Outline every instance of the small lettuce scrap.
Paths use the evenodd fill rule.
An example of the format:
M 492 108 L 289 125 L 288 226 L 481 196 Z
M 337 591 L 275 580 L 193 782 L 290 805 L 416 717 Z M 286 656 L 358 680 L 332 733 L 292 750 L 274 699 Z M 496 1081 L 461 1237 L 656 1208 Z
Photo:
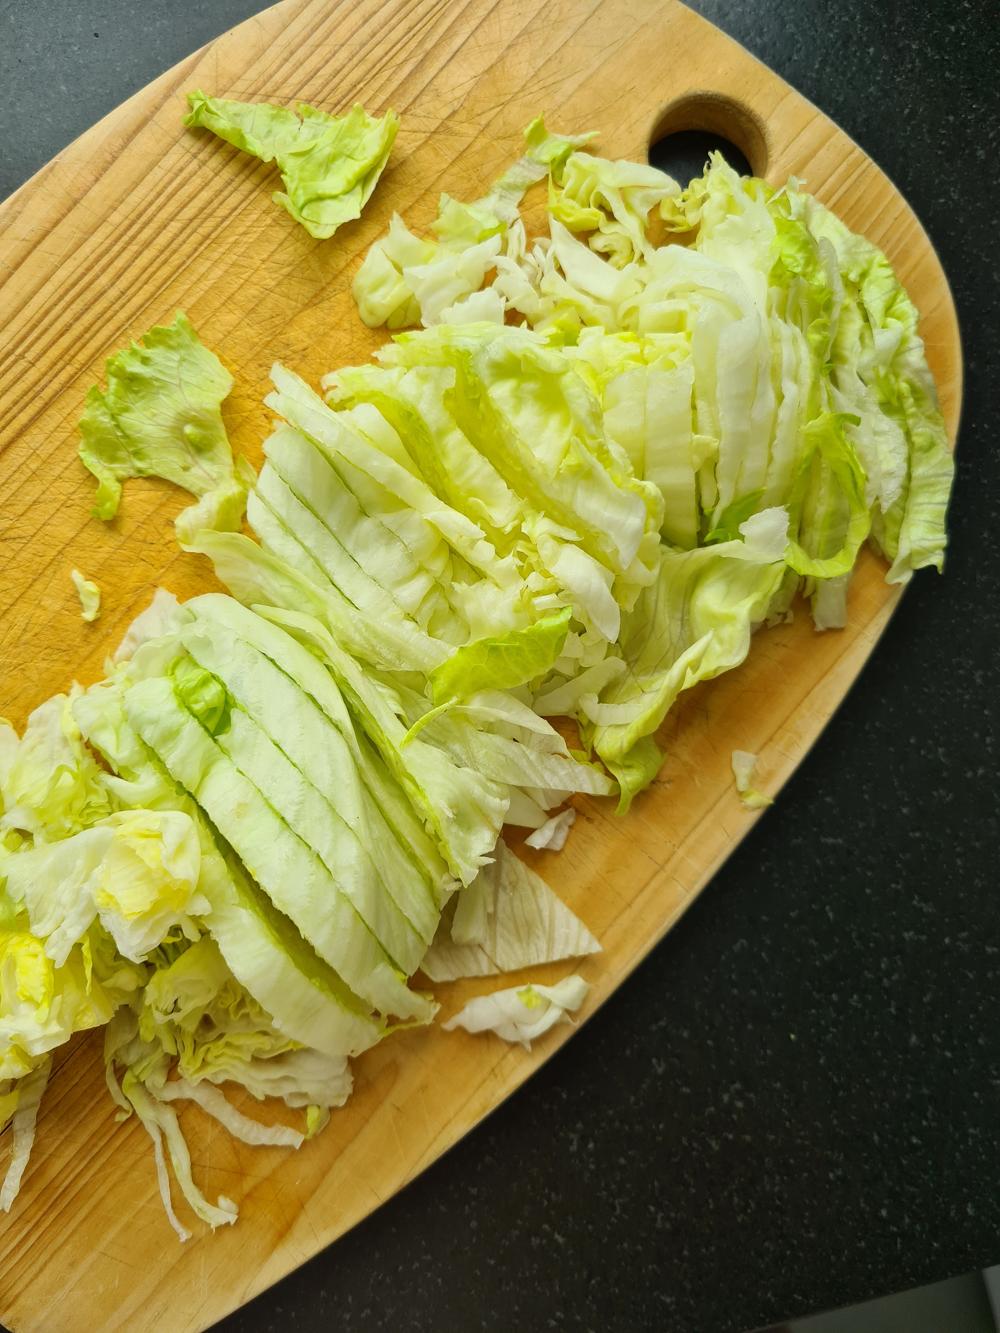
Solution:
M 87 394 L 85 410 L 79 424 L 82 441 L 78 453 L 83 463 L 99 482 L 93 514 L 107 522 L 118 513 L 124 479 L 141 476 L 156 476 L 180 486 L 199 499 L 176 518 L 177 536 L 183 546 L 202 528 L 236 530 L 241 524 L 251 470 L 244 459 L 235 464 L 221 413 L 221 404 L 232 389 L 232 377 L 215 355 L 202 344 L 187 317 L 179 312 L 172 325 L 155 327 L 106 362 L 107 388 L 92 387 Z
M 765 808 L 773 803 L 773 799 L 756 788 L 758 756 L 754 753 L 741 750 L 733 750 L 731 757 L 731 765 L 737 791 L 745 808 L 752 810 Z
M 589 992 L 589 984 L 575 974 L 552 986 L 530 985 L 505 989 L 470 1000 L 461 1011 L 441 1026 L 449 1032 L 461 1028 L 473 1034 L 492 1032 L 509 1043 L 517 1043 L 529 1051 L 532 1043 L 556 1025 L 572 1021 L 570 1016 L 583 1005 Z
M 26 908 L 33 933 L 45 940 L 45 952 L 60 967 L 97 919 L 123 958 L 139 963 L 168 938 L 197 938 L 200 931 L 193 918 L 208 914 L 211 905 L 197 890 L 201 860 L 197 831 L 188 814 L 140 810 L 118 812 L 61 841 L 44 844 L 11 857 L 5 866 L 8 894 Z
M 113 811 L 113 801 L 101 780 L 101 772 L 81 736 L 71 708 L 80 691 L 76 686 L 71 694 L 54 696 L 32 711 L 21 739 L 7 723 L 0 730 L 3 754 L 0 758 L 0 835 L 19 835 L 38 844 L 60 840 L 90 826 Z
M 275 162 L 281 173 L 284 189 L 272 197 L 316 239 L 330 239 L 341 225 L 360 216 L 386 164 L 399 127 L 399 118 L 391 109 L 381 117 L 372 117 L 358 103 L 340 118 L 302 102 L 293 109 L 262 103 L 250 103 L 210 97 L 198 90 L 188 94 L 189 111 L 183 122 L 188 127 L 204 127 L 229 143 L 266 163 Z
M 81 608 L 81 618 L 88 623 L 93 623 L 100 616 L 101 602 L 101 591 L 96 582 L 87 578 L 78 569 L 72 568 L 70 577 L 79 599 Z
M 561 851 L 565 845 L 569 832 L 576 820 L 576 811 L 572 806 L 550 817 L 546 822 L 526 837 L 526 845 L 538 850 Z

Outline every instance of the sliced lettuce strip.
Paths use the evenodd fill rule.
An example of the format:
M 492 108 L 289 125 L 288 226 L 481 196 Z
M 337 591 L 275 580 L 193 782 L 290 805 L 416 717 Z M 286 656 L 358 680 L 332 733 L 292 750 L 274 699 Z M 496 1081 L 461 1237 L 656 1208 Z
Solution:
M 169 678 L 155 677 L 132 684 L 125 694 L 126 717 L 141 737 L 159 757 L 174 778 L 196 799 L 279 910 L 294 922 L 305 938 L 357 994 L 375 1010 L 402 1018 L 427 1019 L 433 1011 L 429 1001 L 411 992 L 337 882 L 312 848 L 291 830 L 256 787 L 182 705 Z
M 192 818 L 198 833 L 201 856 L 198 890 L 208 900 L 210 931 L 232 973 L 272 1016 L 278 1029 L 302 1044 L 333 1054 L 355 1053 L 376 1042 L 381 1032 L 340 978 L 306 943 L 287 917 L 281 916 L 224 842 L 194 800 L 175 782 L 125 718 L 122 681 L 92 687 L 74 703 L 74 714 L 87 740 L 115 770 L 104 781 L 122 805 L 151 809 L 178 810 Z

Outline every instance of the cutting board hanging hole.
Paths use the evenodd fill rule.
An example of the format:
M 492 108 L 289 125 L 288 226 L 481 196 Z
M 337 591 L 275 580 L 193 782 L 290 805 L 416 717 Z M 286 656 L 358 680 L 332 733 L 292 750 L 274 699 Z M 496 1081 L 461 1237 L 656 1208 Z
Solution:
M 650 163 L 673 177 L 683 186 L 702 174 L 710 153 L 718 151 L 738 173 L 763 176 L 767 169 L 769 154 L 766 128 L 750 108 L 730 97 L 712 92 L 693 92 L 669 104 L 659 117 L 650 138 L 647 154 Z

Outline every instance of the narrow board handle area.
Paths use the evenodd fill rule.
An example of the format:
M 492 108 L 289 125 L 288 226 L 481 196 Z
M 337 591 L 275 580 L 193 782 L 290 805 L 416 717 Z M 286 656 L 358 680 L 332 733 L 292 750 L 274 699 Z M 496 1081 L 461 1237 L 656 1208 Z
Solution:
M 674 134 L 690 131 L 703 131 L 729 141 L 743 155 L 755 176 L 766 177 L 772 150 L 771 137 L 766 124 L 746 101 L 736 99 L 724 93 L 706 88 L 687 92 L 669 102 L 651 128 L 650 143 L 656 143 Z

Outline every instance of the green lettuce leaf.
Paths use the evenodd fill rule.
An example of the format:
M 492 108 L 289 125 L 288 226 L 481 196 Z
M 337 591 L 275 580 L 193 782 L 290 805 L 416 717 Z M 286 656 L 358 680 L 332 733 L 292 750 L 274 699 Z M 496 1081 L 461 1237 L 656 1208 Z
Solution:
M 79 570 L 74 568 L 71 572 L 71 580 L 79 598 L 81 609 L 81 618 L 86 622 L 91 623 L 97 620 L 100 614 L 101 602 L 101 592 L 99 586 L 92 580 L 86 578 Z
M 881 251 L 849 230 L 836 216 L 802 191 L 790 191 L 786 207 L 833 251 L 843 288 L 843 302 L 837 334 L 832 343 L 830 375 L 835 409 L 858 420 L 847 432 L 867 474 L 869 499 L 876 502 L 873 512 L 873 538 L 892 563 L 887 580 L 906 583 L 914 570 L 929 566 L 942 569 L 946 544 L 946 514 L 954 473 L 954 464 L 918 327 L 919 314 Z
M 825 579 L 843 576 L 852 570 L 860 547 L 870 531 L 871 520 L 864 492 L 865 475 L 855 452 L 844 432 L 843 421 L 835 415 L 825 415 L 809 423 L 804 432 L 808 452 L 802 466 L 801 476 L 806 488 L 800 511 L 798 538 L 790 540 L 785 555 L 788 565 L 799 574 Z
M 663 553 L 658 581 L 644 593 L 623 625 L 620 647 L 628 671 L 608 688 L 600 702 L 583 703 L 594 725 L 594 749 L 614 773 L 624 762 L 632 775 L 651 772 L 652 750 L 645 746 L 636 765 L 630 754 L 636 743 L 653 735 L 680 692 L 741 664 L 749 650 L 752 630 L 762 621 L 786 571 L 782 558 L 787 542 L 787 514 L 774 510 L 761 513 L 742 524 L 743 539 L 688 551 Z M 634 775 L 625 784 L 633 791 L 639 789 Z
M 372 193 L 387 162 L 400 123 L 391 109 L 381 117 L 372 117 L 357 103 L 344 116 L 336 117 L 301 102 L 295 109 L 208 97 L 198 90 L 187 95 L 190 109 L 184 121 L 186 126 L 207 128 L 231 144 L 267 163 L 275 161 L 281 173 L 285 192 L 276 192 L 273 198 L 316 239 L 329 239 L 343 223 L 358 218 Z
M 202 528 L 233 530 L 240 526 L 245 505 L 248 472 L 243 460 L 235 467 L 220 408 L 232 387 L 232 378 L 216 356 L 201 343 L 186 316 L 179 312 L 173 325 L 156 327 L 106 362 L 107 389 L 90 388 L 79 427 L 82 438 L 78 456 L 99 481 L 94 515 L 108 521 L 118 512 L 123 480 L 138 476 L 158 476 L 191 492 L 199 501 L 177 517 L 176 528 L 182 544 Z
M 561 654 L 572 616 L 572 610 L 567 607 L 543 617 L 527 628 L 477 640 L 457 649 L 453 655 L 429 674 L 433 701 L 438 704 L 455 699 L 462 699 L 485 689 L 508 690 L 546 675 Z

